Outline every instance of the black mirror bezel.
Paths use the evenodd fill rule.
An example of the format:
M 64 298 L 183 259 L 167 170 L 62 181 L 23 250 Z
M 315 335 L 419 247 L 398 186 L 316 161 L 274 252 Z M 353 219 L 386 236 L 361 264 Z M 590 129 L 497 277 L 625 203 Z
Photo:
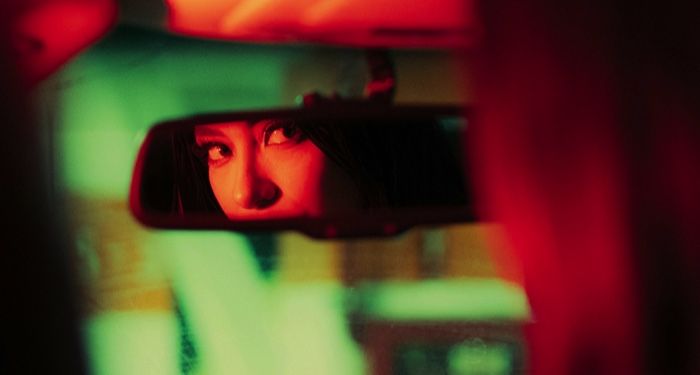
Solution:
M 252 121 L 280 117 L 307 120 L 330 118 L 341 116 L 345 119 L 368 117 L 386 119 L 424 116 L 428 115 L 465 116 L 469 122 L 470 112 L 468 108 L 458 105 L 386 105 L 364 102 L 344 102 L 309 108 L 284 108 L 280 109 L 200 114 L 184 118 L 159 122 L 151 128 L 141 145 L 132 176 L 129 197 L 129 206 L 132 213 L 139 222 L 147 227 L 160 229 L 223 230 L 250 232 L 298 231 L 314 238 L 342 238 L 395 235 L 416 226 L 429 226 L 455 223 L 476 222 L 477 218 L 472 198 L 470 205 L 457 207 L 421 209 L 412 208 L 378 211 L 356 217 L 290 218 L 269 219 L 258 221 L 233 221 L 204 214 L 200 215 L 188 213 L 186 218 L 167 214 L 147 212 L 142 208 L 141 185 L 146 155 L 149 146 L 156 137 L 174 130 L 209 123 L 217 123 L 235 121 Z

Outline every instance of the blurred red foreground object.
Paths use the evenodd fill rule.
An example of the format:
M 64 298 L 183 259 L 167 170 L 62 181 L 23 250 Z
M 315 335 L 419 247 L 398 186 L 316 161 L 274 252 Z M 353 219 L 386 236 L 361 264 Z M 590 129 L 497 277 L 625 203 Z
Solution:
M 6 4 L 9 34 L 12 51 L 27 84 L 34 85 L 51 74 L 80 51 L 102 37 L 116 20 L 117 8 L 113 0 L 13 0 Z
M 478 94 L 479 123 L 473 127 L 474 162 L 486 213 L 505 226 L 510 244 L 524 266 L 524 277 L 535 320 L 529 331 L 531 368 L 533 374 L 700 374 L 700 164 L 700 39 L 694 31 L 697 13 L 689 1 L 676 2 L 673 6 L 656 2 L 538 0 L 528 2 L 504 0 L 482 2 L 485 30 Z

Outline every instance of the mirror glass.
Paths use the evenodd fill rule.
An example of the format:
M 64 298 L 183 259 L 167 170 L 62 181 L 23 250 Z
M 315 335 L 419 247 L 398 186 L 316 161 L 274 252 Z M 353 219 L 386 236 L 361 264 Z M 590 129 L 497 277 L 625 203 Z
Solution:
M 163 123 L 152 129 L 142 147 L 132 186 L 132 209 L 141 220 L 153 226 L 168 227 L 210 226 L 214 223 L 233 228 L 245 223 L 253 223 L 249 228 L 258 227 L 265 222 L 286 223 L 286 229 L 300 229 L 311 220 L 346 222 L 364 221 L 369 226 L 373 218 L 380 218 L 383 230 L 398 230 L 426 221 L 464 221 L 470 219 L 471 195 L 465 172 L 463 147 L 467 122 L 463 109 L 455 107 L 421 107 L 361 108 L 339 107 L 322 111 L 307 109 L 245 113 L 204 115 Z

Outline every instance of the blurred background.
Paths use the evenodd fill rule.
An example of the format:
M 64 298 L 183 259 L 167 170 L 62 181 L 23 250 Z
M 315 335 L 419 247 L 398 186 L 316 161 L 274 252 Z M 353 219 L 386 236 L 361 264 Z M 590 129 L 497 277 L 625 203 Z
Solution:
M 99 374 L 225 374 L 516 374 L 526 372 L 522 327 L 531 319 L 517 264 L 501 256 L 499 226 L 487 223 L 418 228 L 393 238 L 321 242 L 293 232 L 248 235 L 222 232 L 149 230 L 134 221 L 127 207 L 128 188 L 137 151 L 146 132 L 156 122 L 197 113 L 296 106 L 299 95 L 314 91 L 361 97 L 368 73 L 363 49 L 323 47 L 300 43 L 295 45 L 218 42 L 167 34 L 153 27 L 125 19 L 104 38 L 40 85 L 36 106 L 50 143 L 54 190 L 65 202 L 76 250 L 74 257 L 81 286 L 82 324 L 91 370 Z M 396 103 L 471 103 L 469 56 L 446 49 L 404 49 L 392 51 L 398 78 Z
M 79 285 L 80 327 L 92 373 L 417 373 L 490 374 L 531 372 L 541 374 L 700 373 L 698 199 L 700 48 L 694 33 L 696 6 L 689 1 L 672 3 L 615 1 L 497 0 L 482 2 L 443 0 L 438 7 L 427 1 L 153 0 L 19 0 L 0 3 L 4 100 L 0 103 L 5 120 L 3 202 L 2 293 L 10 303 L 2 312 L 5 325 L 0 364 L 17 370 L 67 368 L 80 373 L 83 345 L 74 335 L 74 289 L 63 262 L 67 252 Z M 293 233 L 246 235 L 220 232 L 154 231 L 135 224 L 126 208 L 126 192 L 137 147 L 151 123 L 196 112 L 296 105 L 296 97 L 311 90 L 359 96 L 366 73 L 361 51 L 302 44 L 294 35 L 315 41 L 402 45 L 390 52 L 398 64 L 398 102 L 458 102 L 478 107 L 478 122 L 470 122 L 472 167 L 483 212 L 500 223 L 422 228 L 385 240 L 315 241 Z M 33 111 L 24 110 L 23 93 L 37 84 Z M 246 43 L 213 42 L 228 37 L 245 37 Z

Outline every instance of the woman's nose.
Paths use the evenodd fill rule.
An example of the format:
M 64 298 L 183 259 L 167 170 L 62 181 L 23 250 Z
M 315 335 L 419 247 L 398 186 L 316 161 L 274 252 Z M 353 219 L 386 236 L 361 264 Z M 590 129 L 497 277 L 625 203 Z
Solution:
M 257 166 L 253 165 L 246 165 L 240 173 L 234 188 L 234 200 L 241 208 L 250 209 L 264 209 L 273 205 L 280 197 L 281 191 L 275 183 L 260 173 L 261 172 Z

